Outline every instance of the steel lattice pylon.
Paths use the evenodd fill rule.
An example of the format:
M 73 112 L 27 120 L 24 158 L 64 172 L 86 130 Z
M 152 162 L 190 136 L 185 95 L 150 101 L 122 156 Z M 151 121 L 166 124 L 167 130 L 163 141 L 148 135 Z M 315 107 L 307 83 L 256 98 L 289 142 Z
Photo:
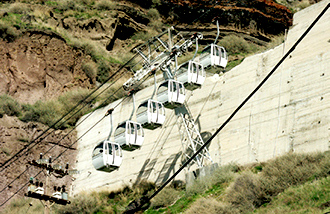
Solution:
M 204 145 L 204 142 L 197 127 L 186 108 L 184 108 L 185 112 L 176 109 L 178 119 L 177 122 L 179 130 L 181 141 L 183 148 L 182 158 L 184 162 L 189 159 L 190 159 L 193 154 L 195 154 L 198 149 L 203 145 Z M 195 158 L 188 167 L 188 169 L 195 162 L 200 169 L 204 166 L 204 159 L 206 158 L 212 163 L 214 162 L 213 161 L 211 157 L 207 148 L 205 147 Z

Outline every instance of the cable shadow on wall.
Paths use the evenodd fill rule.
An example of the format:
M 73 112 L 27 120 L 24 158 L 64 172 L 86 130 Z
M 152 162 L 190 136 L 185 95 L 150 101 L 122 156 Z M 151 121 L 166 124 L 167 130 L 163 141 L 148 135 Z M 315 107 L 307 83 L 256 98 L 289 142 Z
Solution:
M 174 169 L 177 162 L 182 153 L 183 152 L 178 152 L 180 153 L 170 155 L 170 157 L 166 159 L 166 160 L 161 170 L 160 171 L 158 176 L 155 182 L 157 186 L 161 185 L 165 182 L 167 181 L 171 174 L 172 172 L 172 175 L 175 171 Z

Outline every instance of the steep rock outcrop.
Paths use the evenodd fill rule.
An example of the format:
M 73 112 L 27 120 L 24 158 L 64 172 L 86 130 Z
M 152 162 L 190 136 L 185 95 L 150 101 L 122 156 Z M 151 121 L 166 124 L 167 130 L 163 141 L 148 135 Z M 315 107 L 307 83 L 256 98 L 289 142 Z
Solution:
M 163 16 L 167 17 L 167 21 L 173 23 L 178 23 L 197 24 L 192 22 L 195 22 L 198 17 L 198 23 L 211 23 L 215 17 L 219 17 L 219 22 L 221 26 L 228 27 L 233 27 L 245 30 L 254 29 L 260 30 L 267 34 L 279 34 L 292 25 L 293 14 L 289 9 L 284 6 L 279 4 L 272 0 L 221 0 L 217 1 L 203 0 L 188 0 L 184 1 L 180 0 L 164 0 L 158 5 L 155 6 Z M 152 0 L 141 3 L 135 0 L 131 0 L 131 1 L 146 7 L 152 5 Z
M 79 87 L 89 88 L 92 87 L 88 78 L 81 69 L 81 65 L 85 62 L 89 60 L 89 56 L 84 56 L 82 52 L 68 45 L 63 38 L 56 34 L 39 31 L 31 31 L 25 33 L 23 36 L 10 43 L 0 40 L 0 70 L 0 94 L 7 93 L 22 102 L 31 103 L 41 99 L 48 99 L 56 97 L 68 89 Z
M 123 41 L 131 37 L 137 32 L 145 30 L 146 26 L 150 20 L 141 9 L 129 6 L 123 5 L 118 5 L 115 10 L 100 14 L 101 18 L 93 18 L 82 20 L 77 19 L 74 17 L 60 17 L 50 12 L 51 18 L 46 22 L 52 26 L 63 28 L 68 31 L 72 33 L 76 38 L 84 38 L 84 39 L 96 41 L 106 48 L 109 51 L 113 50 L 115 42 Z

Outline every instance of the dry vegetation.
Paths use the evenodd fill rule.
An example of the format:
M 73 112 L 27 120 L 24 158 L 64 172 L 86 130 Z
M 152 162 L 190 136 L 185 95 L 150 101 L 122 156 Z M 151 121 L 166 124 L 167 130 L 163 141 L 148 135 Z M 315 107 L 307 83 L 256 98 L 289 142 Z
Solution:
M 277 0 L 277 2 L 283 5 L 284 5 L 294 12 L 296 12 L 305 8 L 309 6 L 314 3 L 318 2 L 320 0 Z
M 70 116 L 70 118 L 64 118 L 63 122 L 61 122 L 54 127 L 60 129 L 71 127 L 75 125 L 76 121 L 83 115 L 92 109 L 92 104 L 96 102 L 92 97 L 85 99 L 90 92 L 86 89 L 79 89 L 81 90 L 76 90 L 65 93 L 56 100 L 43 101 L 39 101 L 33 104 L 21 104 L 8 95 L 0 95 L 0 118 L 5 114 L 12 116 L 17 116 L 21 120 L 25 122 L 36 121 L 42 123 L 46 125 L 51 126 L 71 109 L 78 104 L 85 106 L 81 110 L 74 115 Z
M 198 179 L 192 184 L 183 189 L 171 185 L 162 190 L 157 196 L 152 199 L 148 209 L 143 213 L 184 213 L 191 214 L 208 213 L 212 214 L 231 213 L 322 213 L 329 211 L 330 195 L 330 152 L 322 153 L 300 154 L 288 154 L 267 162 L 250 166 L 239 166 L 232 164 L 219 167 L 212 175 Z M 71 199 L 72 203 L 67 206 L 57 206 L 53 209 L 54 213 L 123 213 L 126 207 L 132 200 L 146 196 L 150 196 L 156 188 L 153 183 L 143 182 L 132 187 L 127 186 L 120 190 L 116 191 L 109 191 L 105 190 L 97 192 L 87 193 L 82 193 Z M 7 209 L 17 210 L 17 213 L 24 211 L 29 208 L 30 199 L 14 200 Z M 40 206 L 38 211 L 34 206 L 34 213 L 41 213 Z
M 281 206 L 281 210 L 286 211 L 283 213 L 296 213 L 297 211 L 306 213 L 322 213 L 322 210 L 326 210 L 330 199 L 330 188 L 326 186 L 329 182 L 330 168 L 330 152 L 323 153 L 303 154 L 288 154 L 265 163 L 252 167 L 242 168 L 239 172 L 234 174 L 235 180 L 228 185 L 222 183 L 226 189 L 221 191 L 219 196 L 215 191 L 206 190 L 197 192 L 204 197 L 199 199 L 190 206 L 186 213 L 249 213 L 247 212 L 274 213 L 276 206 Z M 197 179 L 196 184 L 206 183 L 211 180 L 207 179 L 204 183 Z M 298 199 L 292 196 L 299 195 Z

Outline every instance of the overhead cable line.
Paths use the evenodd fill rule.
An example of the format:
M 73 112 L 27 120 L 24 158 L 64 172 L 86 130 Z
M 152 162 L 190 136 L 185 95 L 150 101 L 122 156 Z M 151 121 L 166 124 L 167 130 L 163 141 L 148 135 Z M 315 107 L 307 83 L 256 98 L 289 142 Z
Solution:
M 107 114 L 104 116 L 90 128 L 82 135 L 76 140 L 71 144 L 62 152 L 55 158 L 52 160 L 54 161 L 58 159 L 61 156 L 75 144 L 84 136 L 90 131 L 107 116 Z M 0 192 L 0 193 L 2 192 L 14 182 L 22 176 L 31 166 L 28 166 L 27 169 L 18 176 L 11 182 L 4 187 Z M 26 186 L 28 183 L 27 181 L 27 183 L 6 200 L 0 206 L 0 207 L 4 205 L 7 202 Z M 104 101 L 100 104 L 101 106 L 106 103 L 107 103 L 109 99 L 117 93 L 121 88 L 119 88 L 114 92 L 113 92 L 112 96 L 110 96 Z M 123 99 L 113 107 L 113 109 L 117 108 L 127 97 L 127 96 Z M 93 112 L 92 113 L 86 116 L 79 124 L 79 125 L 89 117 Z M 52 147 L 45 152 L 44 155 L 46 154 L 56 146 L 57 145 L 53 145 L 53 147 Z M 34 177 L 37 177 L 42 171 L 41 169 Z M 136 87 L 138 87 L 143 83 L 141 83 Z M 60 141 L 64 139 L 64 137 L 60 140 Z M 68 135 L 67 133 L 66 137 Z
M 227 119 L 216 131 L 205 143 L 205 144 L 200 147 L 179 169 L 161 186 L 149 197 L 142 197 L 139 203 L 135 201 L 131 202 L 127 209 L 125 213 L 131 213 L 132 211 L 136 211 L 140 209 L 143 205 L 147 203 L 154 197 L 168 184 L 199 154 L 215 137 L 231 120 L 240 110 L 250 99 L 265 83 L 273 74 L 277 69 L 290 54 L 294 51 L 297 46 L 302 40 L 310 31 L 319 20 L 325 13 L 328 9 L 330 5 L 330 3 L 327 4 L 327 5 L 312 23 L 296 42 L 281 59 L 267 75 L 259 84 L 245 99 L 233 112 Z M 130 209 L 130 205 L 132 205 L 132 209 Z
M 31 166 L 28 166 L 25 171 L 24 171 L 9 183 L 3 188 L 0 192 L 1 193 L 9 186 L 13 183 L 25 173 Z M 45 152 L 43 153 L 44 155 L 48 153 L 51 150 L 57 145 L 66 137 L 72 132 L 75 130 L 73 129 L 71 129 L 67 134 L 63 136 L 60 140 L 49 149 Z M 120 90 L 120 88 L 113 92 L 112 96 L 110 96 L 104 101 L 99 105 L 101 105 L 105 104 L 106 102 Z M 83 123 L 83 122 L 93 114 L 93 112 L 89 113 L 84 119 L 80 121 L 76 127 Z M 80 138 L 72 144 L 67 147 L 65 151 L 66 151 L 72 147 Z M 122 102 L 116 105 L 117 106 Z M 57 159 L 56 157 L 55 160 Z
M 85 135 L 91 130 L 98 124 L 107 116 L 109 115 L 106 114 L 91 127 L 79 138 L 70 145 L 70 147 L 73 145 Z M 17 194 L 19 192 L 27 185 L 28 185 L 29 182 L 26 182 L 22 187 L 18 189 L 15 193 L 3 202 L 0 206 L 1 207 Z M 38 176 L 43 170 L 40 170 L 37 174 L 33 176 L 34 178 Z M 55 160 L 56 160 L 60 157 L 62 153 L 54 159 Z

